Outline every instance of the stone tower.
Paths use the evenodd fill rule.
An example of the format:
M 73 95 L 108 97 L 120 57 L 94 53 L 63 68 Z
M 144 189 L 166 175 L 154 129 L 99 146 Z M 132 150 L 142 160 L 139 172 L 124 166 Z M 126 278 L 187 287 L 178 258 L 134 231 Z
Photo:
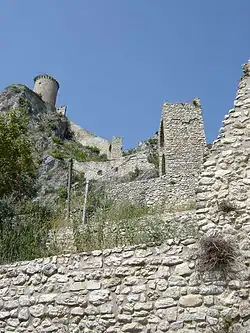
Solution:
M 119 136 L 120 137 L 113 136 L 111 142 L 109 146 L 109 153 L 108 155 L 109 159 L 120 159 L 122 156 L 122 146 L 123 138 Z
M 186 183 L 189 188 L 196 188 L 198 183 L 198 176 L 200 173 L 203 162 L 203 158 L 205 150 L 205 136 L 201 105 L 199 99 L 195 99 L 190 103 L 164 103 L 163 105 L 160 126 L 158 133 L 159 168 L 159 176 L 164 176 L 168 179 L 170 183 L 177 184 Z
M 55 106 L 56 102 L 57 94 L 59 87 L 59 83 L 53 77 L 46 74 L 42 74 L 44 75 L 39 75 L 34 78 L 34 92 L 38 94 L 42 99 L 43 101 Z

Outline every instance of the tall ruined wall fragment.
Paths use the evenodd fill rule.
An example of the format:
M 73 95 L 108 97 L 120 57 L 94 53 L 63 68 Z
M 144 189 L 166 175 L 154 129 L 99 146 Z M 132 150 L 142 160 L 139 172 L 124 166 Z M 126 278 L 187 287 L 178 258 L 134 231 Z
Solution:
M 112 159 L 118 159 L 122 158 L 122 144 L 123 138 L 121 137 L 116 137 L 114 136 L 111 141 L 110 143 L 109 150 L 109 158 Z
M 205 147 L 205 140 L 204 127 L 200 102 L 197 98 L 191 103 L 164 103 L 162 111 L 162 115 L 158 135 L 159 149 L 160 175 L 165 175 L 169 182 L 173 182 L 178 184 L 188 181 L 190 183 L 194 192 L 197 185 L 198 177 L 202 166 Z
M 204 170 L 201 175 L 197 196 L 197 217 L 201 232 L 205 232 L 217 228 L 222 228 L 225 232 L 234 234 L 237 230 L 241 231 L 237 236 L 244 239 L 249 234 L 250 228 L 250 222 L 249 218 L 250 208 L 250 62 L 243 66 L 243 75 L 239 83 L 237 95 L 234 104 L 234 108 L 225 116 L 221 130 L 217 139 L 213 144 L 210 155 L 204 164 Z M 250 245 L 249 241 L 244 240 L 243 246 Z

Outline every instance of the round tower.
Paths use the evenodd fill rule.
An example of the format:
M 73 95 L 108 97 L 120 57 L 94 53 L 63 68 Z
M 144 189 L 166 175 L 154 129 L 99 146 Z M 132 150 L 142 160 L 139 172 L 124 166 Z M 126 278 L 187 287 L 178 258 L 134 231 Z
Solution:
M 57 94 L 59 87 L 59 83 L 53 77 L 46 74 L 41 74 L 43 75 L 39 75 L 34 78 L 34 92 L 38 94 L 44 102 L 50 103 L 51 105 L 55 106 L 56 102 Z

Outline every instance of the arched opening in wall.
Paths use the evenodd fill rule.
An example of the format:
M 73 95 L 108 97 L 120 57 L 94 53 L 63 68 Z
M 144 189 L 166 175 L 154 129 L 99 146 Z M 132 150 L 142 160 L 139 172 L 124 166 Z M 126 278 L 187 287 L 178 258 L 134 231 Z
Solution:
M 112 145 L 110 143 L 109 147 L 109 151 L 110 153 L 112 149 Z
M 165 155 L 163 153 L 162 157 L 162 161 L 161 166 L 162 175 L 165 175 L 166 173 L 165 159 Z
M 164 129 L 163 120 L 161 120 L 160 131 L 160 147 L 164 147 Z

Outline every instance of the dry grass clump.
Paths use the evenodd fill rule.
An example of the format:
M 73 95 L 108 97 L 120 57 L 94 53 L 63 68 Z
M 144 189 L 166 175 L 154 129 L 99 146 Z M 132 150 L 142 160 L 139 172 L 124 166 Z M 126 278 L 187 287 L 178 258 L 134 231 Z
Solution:
M 198 271 L 202 273 L 206 273 L 221 272 L 225 277 L 235 272 L 237 255 L 237 246 L 233 240 L 224 238 L 221 232 L 217 231 L 211 235 L 207 235 L 202 237 L 199 244 L 198 253 L 198 260 L 197 267 Z

